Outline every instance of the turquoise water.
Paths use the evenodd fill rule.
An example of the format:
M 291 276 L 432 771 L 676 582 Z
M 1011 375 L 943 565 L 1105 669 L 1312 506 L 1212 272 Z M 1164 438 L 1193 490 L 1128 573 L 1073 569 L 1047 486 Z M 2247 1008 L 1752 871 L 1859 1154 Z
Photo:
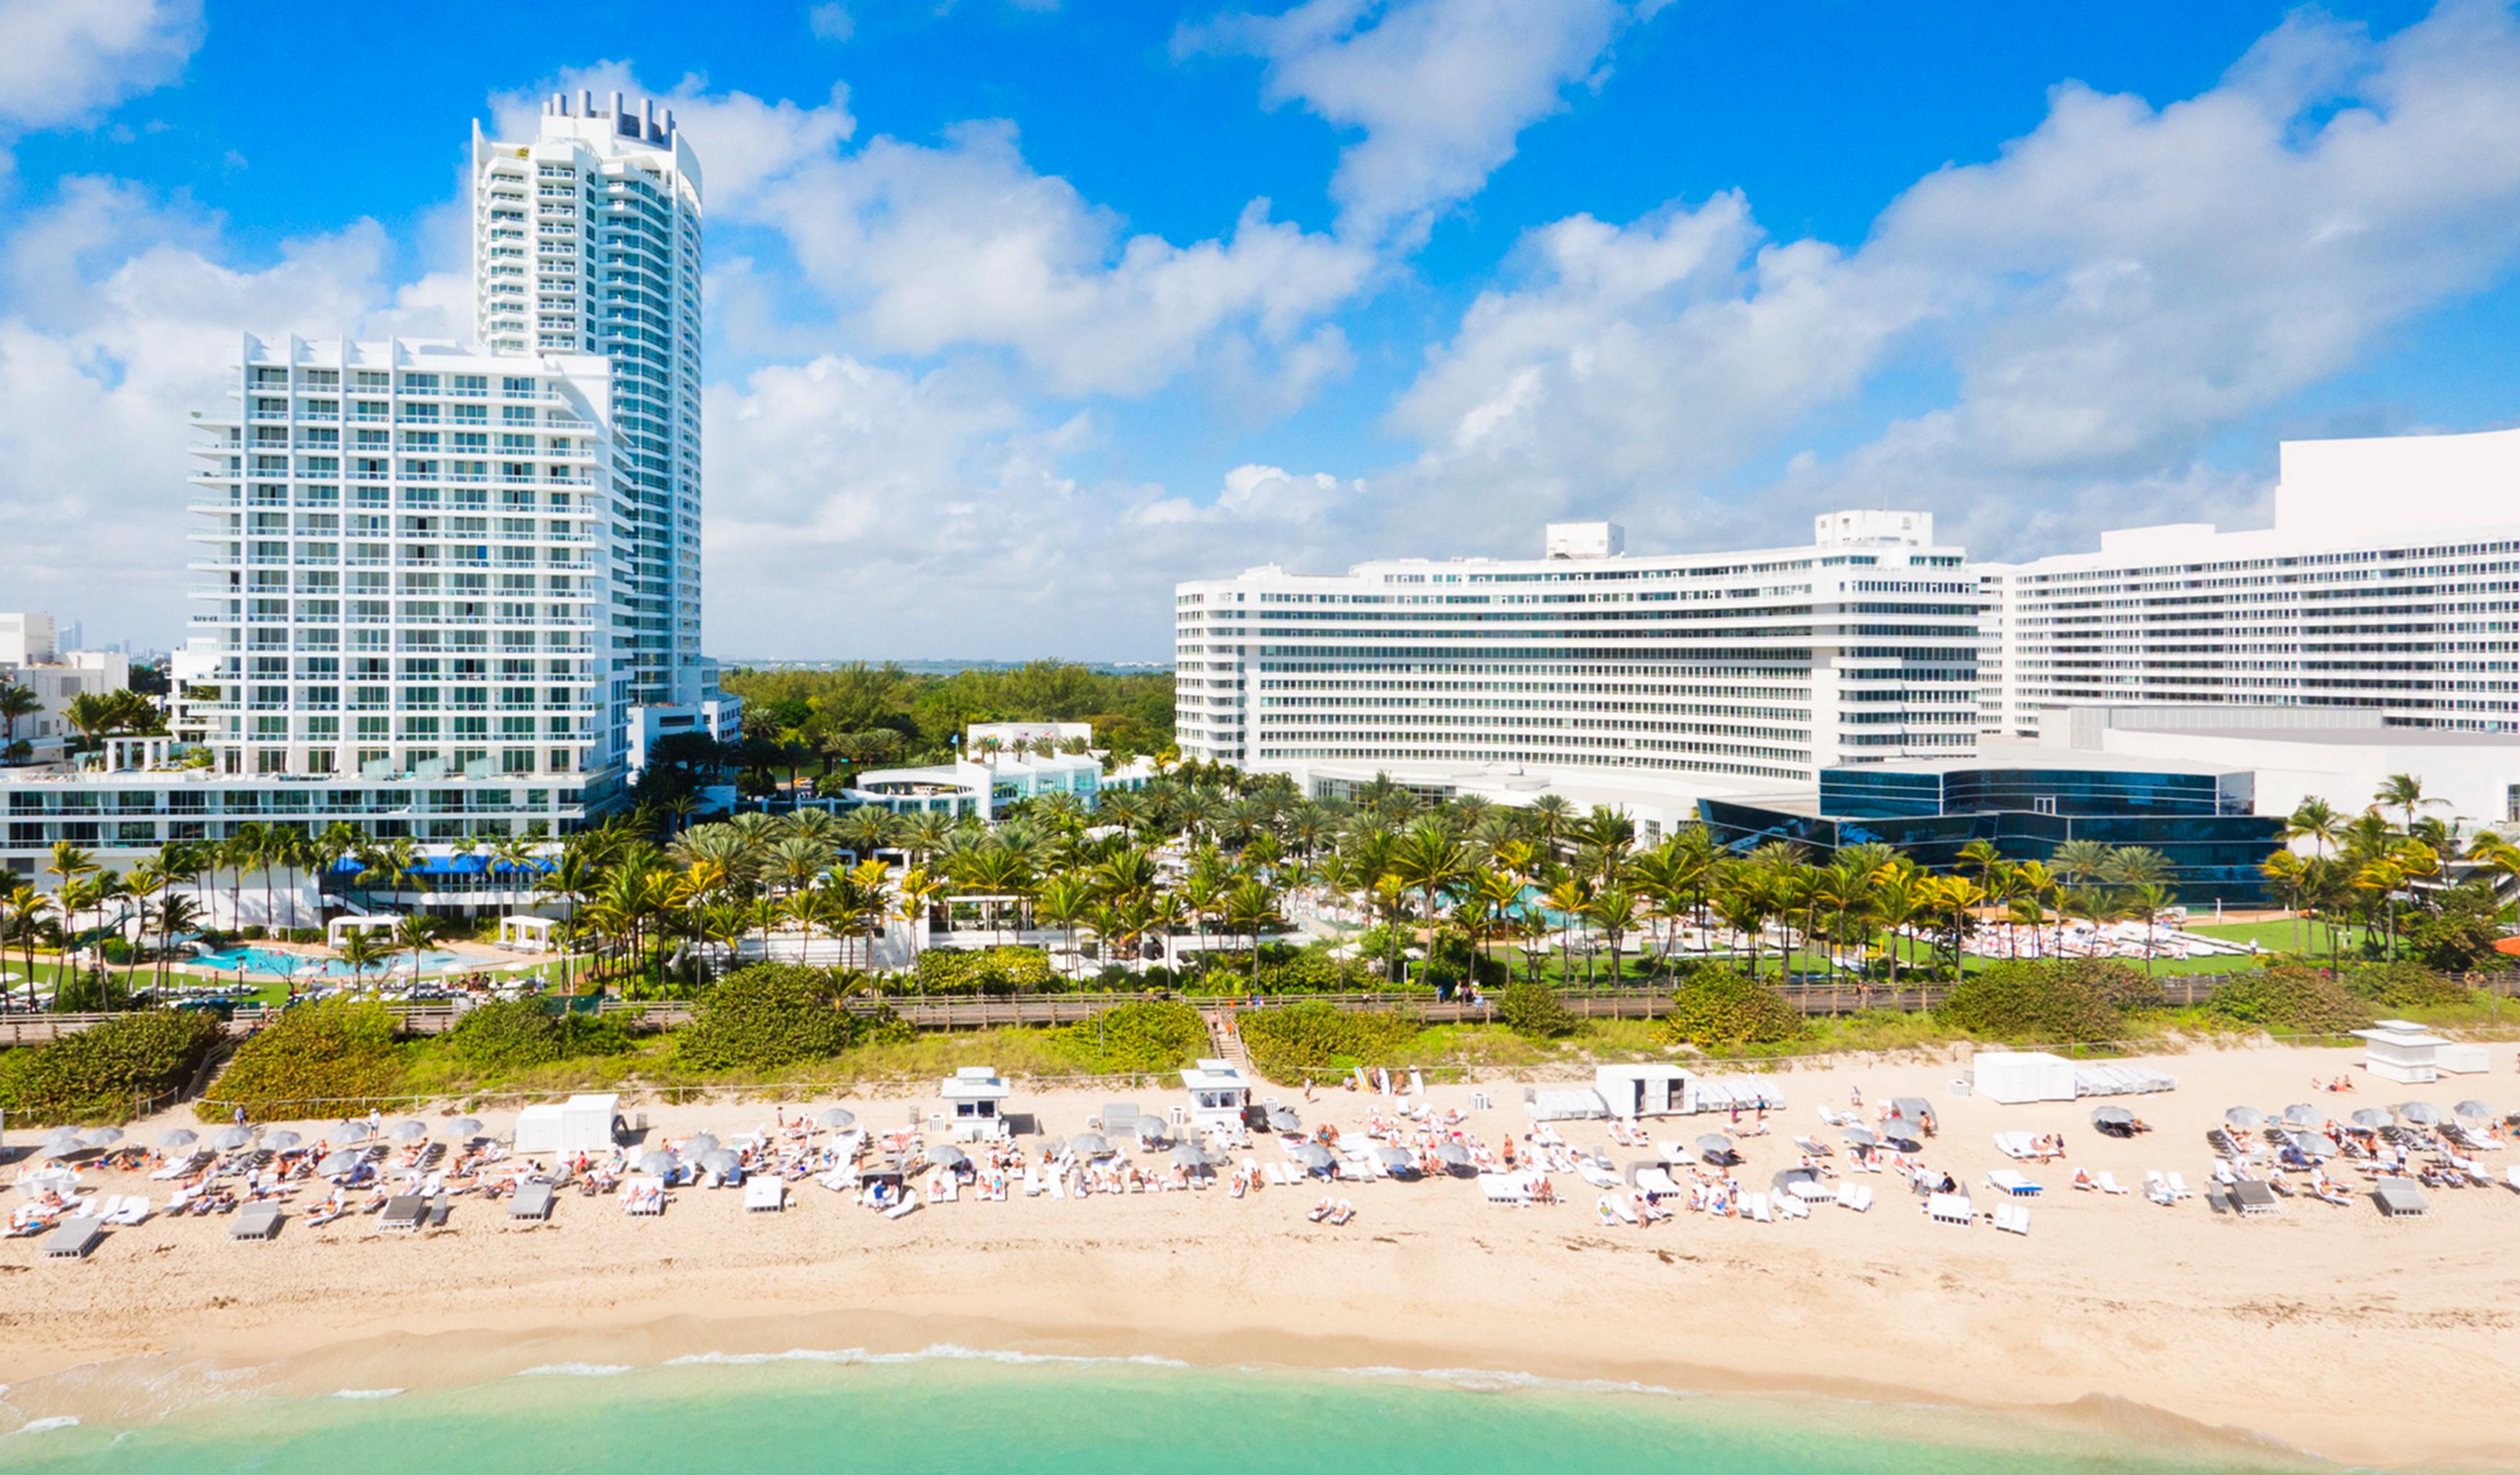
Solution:
M 199 966 L 272 976 L 293 973 L 295 977 L 348 978 L 353 971 L 340 959 L 317 959 L 246 945 L 205 954 L 191 960 Z M 407 971 L 412 955 L 405 951 L 390 955 L 382 964 L 372 964 L 364 971 L 367 978 L 382 978 L 391 971 Z M 427 949 L 420 954 L 421 972 L 439 971 L 460 961 L 455 953 Z
M 1986 1415 L 1809 1401 L 1725 1399 L 1556 1387 L 1475 1391 L 1413 1376 L 1296 1374 L 1106 1362 L 1011 1362 L 968 1358 L 827 1360 L 789 1358 L 694 1362 L 631 1370 L 570 1367 L 450 1391 L 400 1395 L 364 1389 L 322 1400 L 257 1399 L 137 1428 L 57 1425 L 0 1437 L 0 1469 L 126 1475 L 316 1475 L 524 1471 L 539 1475 L 601 1471 L 762 1475 L 848 1472 L 1017 1475 L 1469 1475 L 1489 1471 L 1722 1475 L 1961 1475 L 2033 1469 L 2057 1475 L 2158 1475 L 2301 1468 L 2296 1464 L 2187 1460 L 2087 1434 L 2009 1428 Z M 1950 1426 L 1951 1442 L 1935 1442 L 1934 1420 Z

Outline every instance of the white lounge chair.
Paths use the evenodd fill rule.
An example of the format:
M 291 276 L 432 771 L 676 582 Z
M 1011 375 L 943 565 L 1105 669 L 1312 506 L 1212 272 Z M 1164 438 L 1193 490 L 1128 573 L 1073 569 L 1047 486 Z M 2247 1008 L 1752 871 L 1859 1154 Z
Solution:
M 2507 1171 L 2507 1183 L 2515 1191 L 2520 1191 L 2520 1165 L 2512 1165 Z
M 917 1212 L 921 1207 L 920 1200 L 914 1196 L 906 1196 L 901 1202 L 890 1208 L 882 1211 L 882 1217 L 888 1220 L 899 1220 Z
M 2166 1174 L 2167 1186 L 2175 1199 L 2182 1199 L 2196 1196 L 2187 1186 L 2182 1174 L 2176 1171 L 2172 1171 Z
M 744 1207 L 747 1212 L 779 1213 L 784 1211 L 786 1195 L 786 1183 L 778 1177 L 749 1177 L 744 1184 Z
M 1988 1185 L 2010 1197 L 2023 1197 L 2036 1196 L 2041 1190 L 2041 1186 L 2028 1178 L 2017 1170 L 2007 1169 L 1989 1170 L 1984 1178 Z
M 2159 1170 L 2147 1170 L 2145 1174 L 2145 1196 L 2154 1203 L 2165 1206 L 2173 1204 L 2176 1198 L 2165 1175 Z
M 2097 1188 L 2105 1194 L 2120 1195 L 2131 1191 L 2116 1181 L 2111 1172 L 2103 1171 L 2095 1175 Z
M 1753 1193 L 1744 1196 L 1743 1204 L 1746 1216 L 1758 1222 L 1773 1223 L 1775 1220 L 1768 1195 L 1761 1193 Z
M 1790 1193 L 1776 1195 L 1772 1201 L 1775 1213 L 1784 1219 L 1809 1219 L 1811 1215 L 1810 1205 L 1798 1196 Z
M 1873 1201 L 1873 1190 L 1869 1184 L 1853 1184 L 1841 1187 L 1837 1196 L 1837 1202 L 1841 1207 L 1860 1212 L 1868 1212 Z
M 1623 1180 L 1619 1174 L 1596 1157 L 1578 1158 L 1577 1173 L 1586 1183 L 1598 1188 L 1613 1189 L 1623 1186 Z
M 1995 1132 L 1993 1141 L 2003 1154 L 2016 1160 L 2028 1160 L 2036 1156 L 2033 1146 L 2035 1139 L 2032 1133 L 2022 1131 Z
M 1275 1162 L 1264 1165 L 1263 1171 L 1265 1179 L 1270 1186 L 1282 1187 L 1290 1186 L 1289 1181 L 1282 1165 Z

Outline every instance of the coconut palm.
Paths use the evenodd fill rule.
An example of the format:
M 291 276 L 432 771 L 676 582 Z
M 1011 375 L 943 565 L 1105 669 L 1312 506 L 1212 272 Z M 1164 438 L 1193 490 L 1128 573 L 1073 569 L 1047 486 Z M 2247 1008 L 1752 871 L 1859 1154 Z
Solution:
M 423 955 L 435 943 L 439 926 L 437 918 L 426 912 L 415 911 L 398 918 L 391 937 L 396 948 L 410 953 L 412 961 L 411 977 L 416 981 L 419 977 Z
M 34 945 L 44 917 L 56 907 L 55 899 L 31 883 L 18 883 L 0 896 L 0 920 L 7 923 L 7 933 L 0 933 L 0 939 L 13 932 L 22 944 L 27 991 L 27 1008 L 31 1011 L 35 1006 Z
M 1259 992 L 1262 933 L 1285 926 L 1275 890 L 1260 880 L 1246 877 L 1238 883 L 1222 899 L 1221 917 L 1231 933 L 1248 935 L 1251 939 L 1251 980 L 1253 993 Z
M 2447 805 L 2447 801 L 2425 795 L 2420 777 L 2403 773 L 2388 776 L 2372 797 L 2373 809 L 2392 808 L 2402 813 L 2404 832 L 2410 835 L 2414 832 L 2417 812 L 2420 808 Z
M 21 719 L 43 712 L 43 703 L 32 689 L 21 684 L 0 682 L 0 760 L 15 761 L 19 750 L 16 727 Z

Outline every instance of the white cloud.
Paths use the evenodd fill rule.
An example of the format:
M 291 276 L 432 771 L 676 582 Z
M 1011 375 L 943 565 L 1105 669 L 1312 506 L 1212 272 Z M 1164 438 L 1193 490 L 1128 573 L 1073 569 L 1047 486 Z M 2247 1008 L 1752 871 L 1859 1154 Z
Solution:
M 1351 517 L 1362 508 L 1368 489 L 1363 480 L 1344 480 L 1326 473 L 1298 475 L 1274 466 L 1247 463 L 1227 472 L 1219 496 L 1203 506 L 1184 497 L 1163 497 L 1146 502 L 1131 510 L 1131 521 L 1148 525 L 1258 523 L 1286 524 L 1328 523 Z
M 2385 41 L 2317 18 L 2287 21 L 2202 96 L 2162 107 L 2061 85 L 2043 123 L 1988 162 L 1939 169 L 1895 200 L 1852 254 L 1813 241 L 1766 245 L 1732 196 L 1616 227 L 1582 215 L 1531 233 L 1523 281 L 1483 294 L 1393 409 L 1392 423 L 1427 447 L 1412 480 L 1422 495 L 1486 495 L 1664 519 L 1761 458 L 1783 453 L 1804 419 L 1849 398 L 1887 366 L 1957 377 L 1949 401 L 1887 426 L 1870 443 L 1836 459 L 1805 458 L 1748 506 L 1712 514 L 1784 532 L 1830 500 L 1895 500 L 1941 508 L 1956 527 L 1967 509 L 1999 504 L 1985 551 L 2017 551 L 2032 532 L 2124 521 L 2130 502 L 2247 507 L 2255 485 L 2227 484 L 2194 465 L 2211 440 L 2351 365 L 2392 328 L 2488 283 L 2520 254 L 2520 29 L 2503 7 L 2455 2 Z
M 1371 252 L 1270 219 L 1266 200 L 1249 203 L 1227 237 L 1178 247 L 1153 234 L 1125 235 L 1117 216 L 1087 202 L 1066 179 L 1036 173 L 1020 156 L 1012 123 L 958 124 L 936 148 L 878 137 L 845 159 L 816 161 L 783 180 L 767 203 L 810 281 L 843 306 L 853 329 L 872 348 L 926 355 L 961 346 L 1012 347 L 1059 394 L 1146 392 L 1194 366 L 1203 351 L 1227 345 L 1238 354 L 1298 348 L 1297 372 L 1319 375 L 1328 344 L 1305 337 L 1320 317 L 1356 295 L 1374 265 Z
M 81 123 L 121 100 L 174 81 L 204 36 L 201 0 L 8 0 L 0 5 L 0 133 Z
M 1278 15 L 1234 14 L 1179 32 L 1175 50 L 1249 54 L 1268 61 L 1263 96 L 1273 107 L 1293 101 L 1357 139 L 1345 148 L 1330 190 L 1342 212 L 1342 229 L 1364 236 L 1421 236 L 1432 213 L 1477 193 L 1493 171 L 1512 158 L 1522 129 L 1562 110 L 1568 85 L 1597 77 L 1616 35 L 1625 25 L 1661 8 L 1657 2 L 1633 9 L 1619 0 L 1309 0 Z
M 847 7 L 835 0 L 811 6 L 807 12 L 809 29 L 817 39 L 837 43 L 848 41 L 854 35 L 855 23 Z

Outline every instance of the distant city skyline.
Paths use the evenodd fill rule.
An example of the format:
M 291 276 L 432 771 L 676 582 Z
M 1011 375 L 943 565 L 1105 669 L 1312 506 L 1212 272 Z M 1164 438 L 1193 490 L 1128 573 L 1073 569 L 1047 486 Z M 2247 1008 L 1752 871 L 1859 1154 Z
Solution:
M 1830 506 L 1919 507 L 1974 558 L 2010 561 L 2094 546 L 2101 528 L 2182 519 L 2263 527 L 2278 439 L 2506 427 L 2520 347 L 2520 23 L 2508 3 L 2129 6 L 2023 20 L 1993 5 L 1824 12 L 1632 0 L 1415 0 L 1258 9 L 832 3 L 617 18 L 585 5 L 501 12 L 497 45 L 435 15 L 304 8 L 265 25 L 188 0 L 9 0 L 0 26 L 19 78 L 1 102 L 0 497 L 15 536 L 11 602 L 83 621 L 91 642 L 171 647 L 183 636 L 185 415 L 218 402 L 220 347 L 240 333 L 473 338 L 473 217 L 461 122 L 512 137 L 554 92 L 656 96 L 706 161 L 708 248 L 697 395 L 706 453 L 706 647 L 826 660 L 919 648 L 1012 660 L 1054 648 L 1160 660 L 1174 584 L 1272 561 L 1318 572 L 1412 553 L 1512 556 L 1540 521 L 1613 518 L 1647 551 L 1778 545 Z

